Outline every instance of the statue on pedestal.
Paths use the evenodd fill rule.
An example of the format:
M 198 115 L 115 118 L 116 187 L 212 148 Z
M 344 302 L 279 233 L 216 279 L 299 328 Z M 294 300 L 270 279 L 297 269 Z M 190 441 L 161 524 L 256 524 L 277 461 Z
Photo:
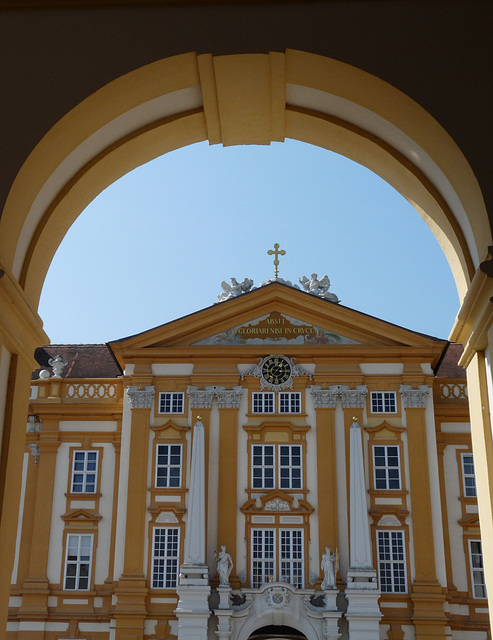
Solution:
M 330 547 L 326 547 L 326 552 L 322 555 L 321 568 L 324 574 L 324 578 L 320 587 L 324 590 L 331 589 L 336 589 L 335 579 L 337 555 L 331 552 Z
M 226 546 L 222 544 L 221 550 L 218 554 L 214 554 L 217 561 L 217 571 L 219 576 L 220 582 L 220 586 L 229 586 L 229 577 L 233 567 L 233 562 L 230 554 L 226 550 Z

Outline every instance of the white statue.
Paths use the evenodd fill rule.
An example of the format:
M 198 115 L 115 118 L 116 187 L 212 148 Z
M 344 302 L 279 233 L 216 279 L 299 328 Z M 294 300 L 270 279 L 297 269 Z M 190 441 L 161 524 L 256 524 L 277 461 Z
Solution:
M 61 374 L 64 367 L 67 366 L 68 362 L 65 358 L 58 354 L 54 358 L 50 358 L 48 361 L 49 366 L 51 366 L 53 370 L 53 378 L 57 378 L 61 377 Z
M 222 281 L 221 286 L 224 292 L 218 295 L 218 303 L 240 295 L 247 292 L 252 288 L 253 284 L 253 280 L 245 277 L 240 284 L 235 277 L 230 278 L 231 285 L 226 282 L 227 281 Z
M 219 575 L 220 582 L 220 586 L 229 586 L 229 577 L 233 567 L 233 562 L 230 554 L 226 550 L 226 546 L 222 544 L 221 550 L 218 554 L 214 554 L 217 561 L 217 571 Z
M 333 589 L 335 588 L 335 575 L 337 568 L 336 566 L 337 556 L 336 554 L 331 553 L 330 547 L 326 547 L 326 551 L 322 556 L 321 564 L 321 568 L 324 574 L 324 578 L 321 585 L 322 590 Z

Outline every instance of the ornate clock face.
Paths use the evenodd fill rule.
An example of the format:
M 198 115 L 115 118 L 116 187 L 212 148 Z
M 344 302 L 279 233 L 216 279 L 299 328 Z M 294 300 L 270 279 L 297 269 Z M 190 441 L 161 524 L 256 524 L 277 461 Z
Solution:
M 290 362 L 286 359 L 280 356 L 272 356 L 265 360 L 262 365 L 262 376 L 270 385 L 282 385 L 292 376 L 292 368 Z

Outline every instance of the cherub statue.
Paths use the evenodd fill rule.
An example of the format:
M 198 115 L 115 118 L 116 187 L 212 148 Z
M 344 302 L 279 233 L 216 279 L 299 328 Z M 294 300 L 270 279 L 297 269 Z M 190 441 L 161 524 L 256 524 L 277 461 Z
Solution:
M 336 295 L 328 292 L 330 285 L 330 281 L 327 275 L 323 276 L 319 281 L 317 273 L 313 273 L 310 279 L 305 276 L 299 279 L 299 281 L 305 291 L 309 293 L 337 303 L 340 301 Z
M 240 283 L 236 280 L 233 276 L 230 280 L 231 284 L 228 284 L 224 279 L 221 283 L 221 286 L 224 292 L 218 295 L 218 303 L 240 295 L 247 292 L 252 288 L 253 284 L 253 280 L 246 278 Z

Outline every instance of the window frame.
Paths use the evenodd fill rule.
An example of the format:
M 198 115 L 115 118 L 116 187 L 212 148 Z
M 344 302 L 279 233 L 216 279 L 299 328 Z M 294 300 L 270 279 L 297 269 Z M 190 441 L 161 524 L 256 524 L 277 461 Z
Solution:
M 300 391 L 278 391 L 278 413 L 285 415 L 286 414 L 302 414 L 302 395 Z M 282 396 L 289 396 L 289 411 L 283 411 L 282 409 Z M 294 403 L 298 405 L 298 410 L 293 410 L 292 404 L 294 399 Z
M 69 493 L 77 496 L 88 495 L 93 496 L 99 493 L 100 459 L 101 461 L 100 449 L 88 448 L 73 448 L 71 451 L 71 472 L 69 480 Z M 83 475 L 83 491 L 78 491 L 74 490 L 74 478 L 76 474 Z M 95 454 L 96 458 L 94 471 L 86 468 L 87 465 L 86 454 Z M 82 471 L 75 469 L 76 461 L 76 457 L 80 454 L 85 454 L 84 467 Z M 87 491 L 87 475 L 94 475 L 94 491 Z
M 371 445 L 372 458 L 373 474 L 373 488 L 377 491 L 402 491 L 402 482 L 401 457 L 400 446 L 397 442 L 393 444 L 372 442 Z M 378 447 L 385 449 L 385 464 L 383 467 L 376 464 L 376 448 Z M 397 460 L 398 462 L 397 467 L 388 465 L 389 454 L 388 451 L 390 447 L 395 448 L 397 452 Z M 389 473 L 391 469 L 398 469 L 398 487 L 391 487 L 390 482 L 396 479 L 394 478 L 390 478 Z M 377 482 L 382 480 L 382 478 L 377 478 L 377 469 L 384 469 L 385 473 L 385 487 L 378 487 Z
M 468 561 L 470 580 L 472 597 L 477 600 L 484 600 L 488 598 L 487 594 L 485 578 L 484 559 L 482 551 L 482 540 L 479 538 L 468 538 L 467 541 L 468 557 Z M 481 560 L 481 567 L 474 566 L 473 555 L 480 556 Z M 480 554 L 473 554 L 472 548 L 472 544 L 480 544 Z M 481 582 L 475 582 L 475 576 L 479 573 L 482 577 Z M 476 589 L 477 587 L 481 588 L 484 595 L 476 595 Z
M 474 460 L 472 451 L 460 451 L 460 464 L 462 481 L 462 485 L 463 497 L 468 498 L 477 499 L 477 491 Z M 471 489 L 471 486 L 467 487 L 466 480 L 472 478 L 474 482 L 474 495 L 468 494 L 468 489 Z M 473 473 L 466 473 L 465 468 L 465 464 L 472 464 Z M 471 462 L 465 463 L 464 459 L 467 455 L 471 458 Z
M 185 391 L 160 391 L 158 394 L 158 405 L 157 407 L 159 415 L 183 415 L 185 412 Z M 170 396 L 170 411 L 162 410 L 162 400 L 164 396 Z M 173 404 L 175 396 L 179 396 L 181 400 L 181 411 L 173 411 Z
M 91 590 L 92 572 L 94 556 L 94 533 L 68 532 L 65 539 L 65 547 L 62 587 L 63 591 L 82 591 L 86 592 Z M 90 538 L 89 557 L 88 561 L 79 560 L 81 546 L 80 543 L 83 538 Z M 69 552 L 72 547 L 70 545 L 70 537 L 75 537 L 79 539 L 77 547 L 78 557 L 75 561 L 69 561 Z M 68 566 L 76 565 L 76 576 L 68 576 Z M 87 576 L 80 576 L 80 566 L 87 565 L 88 569 Z M 75 579 L 76 583 L 76 587 L 67 587 L 67 579 Z M 87 579 L 87 587 L 80 587 L 80 579 Z
M 277 526 L 260 526 L 252 525 L 250 531 L 250 580 L 251 588 L 257 589 L 268 583 L 271 576 L 272 575 L 273 581 L 279 581 L 288 583 L 296 588 L 305 589 L 305 559 L 306 555 L 305 540 L 305 527 L 299 526 L 295 527 Z M 283 534 L 289 534 L 291 553 L 289 558 L 284 561 L 290 564 L 290 578 L 293 578 L 294 564 L 298 563 L 302 565 L 298 569 L 300 580 L 296 583 L 282 579 L 282 571 L 281 564 L 283 560 L 282 555 L 282 542 Z M 265 538 L 267 533 L 271 533 L 273 542 L 273 551 L 270 557 L 263 552 L 261 560 L 255 557 L 255 535 L 262 531 L 262 544 L 265 545 Z M 299 545 L 301 549 L 301 559 L 293 557 L 292 549 L 293 547 L 292 541 L 294 533 L 299 534 L 300 540 Z M 260 573 L 255 565 L 256 562 L 261 563 L 271 563 L 273 566 L 273 573 L 268 575 L 263 565 Z M 263 582 L 256 579 L 257 575 L 261 575 Z
M 271 391 L 266 392 L 264 391 L 252 391 L 252 414 L 272 414 L 276 413 L 276 396 L 275 392 Z M 256 410 L 256 402 L 261 399 L 261 410 Z M 266 399 L 272 401 L 268 404 L 272 407 L 266 410 Z
M 397 396 L 397 391 L 370 391 L 369 397 L 370 407 L 370 414 L 389 414 L 394 415 L 398 413 Z M 392 395 L 394 400 L 394 409 L 393 411 L 385 409 L 385 395 Z M 382 396 L 381 398 L 382 410 L 374 410 L 374 397 L 380 394 Z
M 154 487 L 157 489 L 178 489 L 182 488 L 183 468 L 183 452 L 184 450 L 183 443 L 179 442 L 156 442 L 155 447 L 154 483 Z M 180 451 L 179 455 L 180 461 L 178 465 L 169 462 L 165 465 L 159 465 L 159 456 L 165 454 L 160 454 L 160 447 L 166 447 L 169 449 L 176 446 Z M 159 474 L 159 470 L 163 468 L 169 470 L 165 477 L 166 477 L 168 484 L 164 485 L 159 485 L 158 482 L 160 478 Z M 179 469 L 178 484 L 175 486 L 169 484 L 170 480 L 174 477 L 171 473 L 172 470 L 177 468 Z M 172 456 L 177 454 L 168 453 L 168 461 Z M 161 476 L 162 479 L 165 476 Z
M 151 543 L 149 588 L 157 590 L 175 590 L 178 586 L 180 562 L 181 544 L 181 528 L 179 524 L 171 525 L 156 525 L 152 528 Z M 156 542 L 157 532 L 162 530 L 170 531 L 174 531 L 176 536 L 176 552 L 174 556 L 168 553 L 162 556 L 156 554 Z M 160 559 L 164 559 L 162 585 L 154 585 L 156 578 L 157 569 L 155 561 L 159 561 Z M 166 578 L 169 562 L 176 563 L 176 569 L 172 569 L 175 575 L 172 586 L 166 586 Z M 166 539 L 166 550 L 167 552 L 168 539 Z
M 406 534 L 404 530 L 396 528 L 397 529 L 376 529 L 376 552 L 378 572 L 379 587 L 382 594 L 389 595 L 399 595 L 408 593 L 408 575 L 407 564 L 406 541 Z M 387 534 L 392 542 L 392 534 L 397 534 L 400 539 L 400 544 L 402 551 L 402 559 L 389 559 L 381 558 L 380 535 Z M 385 562 L 391 565 L 391 574 L 390 579 L 392 583 L 392 590 L 385 589 L 382 579 L 382 566 Z M 403 589 L 396 589 L 396 583 L 399 579 L 403 579 Z M 403 577 L 395 575 L 396 567 L 403 571 Z M 390 550 L 391 556 L 395 554 L 394 545 L 390 544 Z
M 302 443 L 293 443 L 289 442 L 275 443 L 270 443 L 252 442 L 250 447 L 251 465 L 251 489 L 254 491 L 271 491 L 277 489 L 284 491 L 302 491 L 304 487 L 304 448 Z M 290 462 L 288 465 L 281 464 L 281 457 L 287 455 L 280 452 L 283 447 L 290 449 L 288 455 Z M 273 464 L 265 464 L 266 455 L 264 451 L 268 448 L 272 448 Z M 298 455 L 301 462 L 297 465 L 292 466 L 293 451 L 296 447 L 299 451 Z M 271 478 L 266 476 L 264 472 L 267 469 L 272 469 L 272 487 L 267 485 L 266 479 L 270 480 Z M 255 451 L 256 448 L 261 449 L 263 463 L 259 465 L 255 465 L 255 458 L 261 455 Z M 299 480 L 299 487 L 293 486 L 295 480 Z M 261 486 L 256 486 L 256 481 L 261 478 Z M 256 475 L 255 470 L 262 470 L 261 475 Z M 288 486 L 282 484 L 288 479 Z M 287 469 L 288 475 L 281 473 Z M 292 473 L 297 470 L 297 474 Z

